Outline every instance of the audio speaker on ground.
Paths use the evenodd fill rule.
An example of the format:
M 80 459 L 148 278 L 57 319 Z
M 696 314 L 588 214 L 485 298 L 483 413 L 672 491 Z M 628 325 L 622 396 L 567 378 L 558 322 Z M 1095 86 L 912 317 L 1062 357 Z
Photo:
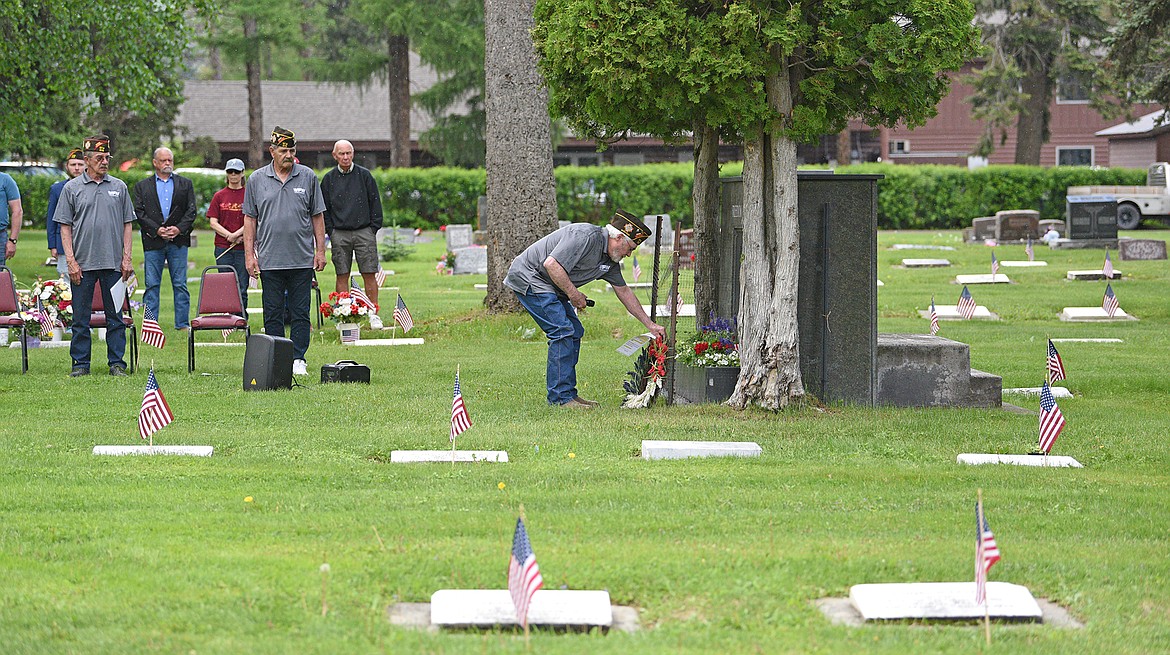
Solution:
M 279 337 L 274 337 L 264 334 L 253 334 L 248 337 L 243 368 L 243 387 L 244 391 L 255 390 L 290 389 L 292 384 L 293 345 L 290 339 Z

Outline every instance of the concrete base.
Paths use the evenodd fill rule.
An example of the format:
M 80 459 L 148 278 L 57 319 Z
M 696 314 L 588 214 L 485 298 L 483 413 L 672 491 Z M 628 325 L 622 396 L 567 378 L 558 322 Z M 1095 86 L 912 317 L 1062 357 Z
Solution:
M 936 305 L 936 312 L 939 320 L 967 320 L 960 314 L 956 305 Z M 998 315 L 991 312 L 984 306 L 978 304 L 970 320 L 999 320 Z M 925 319 L 929 319 L 930 312 L 927 308 L 926 310 L 919 310 L 919 315 Z
M 955 279 L 955 284 L 966 285 L 994 284 L 1011 283 L 1011 281 L 1006 274 L 977 274 L 975 275 L 957 275 Z
M 391 453 L 391 463 L 428 463 L 432 462 L 451 463 L 452 461 L 460 463 L 467 462 L 492 462 L 505 463 L 509 461 L 507 451 L 475 451 L 457 450 L 453 452 L 449 450 L 396 450 Z
M 424 338 L 386 338 L 380 339 L 376 338 L 374 339 L 362 339 L 350 345 L 357 346 L 403 346 L 424 345 Z
M 1066 280 L 1086 281 L 1105 280 L 1106 276 L 1103 270 L 1069 270 L 1066 275 Z M 1120 270 L 1115 269 L 1113 276 L 1110 280 L 1115 281 L 1119 280 L 1123 275 Z
M 1002 267 L 1045 267 L 1049 264 L 1044 261 L 1026 261 L 1007 260 L 999 262 Z
M 441 627 L 431 623 L 431 603 L 395 603 L 387 608 L 387 613 L 390 624 L 399 627 L 425 630 L 432 633 L 438 633 Z M 630 633 L 637 632 L 641 627 L 637 608 L 625 606 L 611 605 L 610 609 L 613 622 L 608 627 L 609 632 L 613 630 Z M 606 628 L 602 628 L 602 632 L 607 632 Z
M 113 445 L 98 445 L 93 448 L 93 455 L 108 455 L 112 456 L 135 455 L 177 455 L 211 457 L 213 453 L 213 446 L 179 446 L 157 445 L 152 446 L 146 445 L 131 446 Z
M 441 628 L 487 628 L 519 625 L 511 595 L 507 589 L 494 590 L 439 590 L 432 595 L 430 606 L 430 623 Z M 534 594 L 527 613 L 529 626 L 565 629 L 609 628 L 613 622 L 609 593 L 603 590 L 555 590 L 541 589 Z
M 876 359 L 877 369 L 877 404 L 904 407 L 1001 407 L 1001 377 L 971 369 L 969 347 L 965 344 L 941 337 L 917 334 L 892 334 L 878 333 Z
M 69 347 L 71 342 L 69 340 L 55 341 L 38 341 L 35 346 L 30 338 L 28 346 L 30 348 L 65 348 Z M 21 345 L 19 335 L 17 333 L 15 341 L 11 341 L 8 346 L 10 348 L 20 349 Z
M 1074 458 L 1066 456 L 1023 455 L 1003 454 L 981 454 L 965 453 L 957 456 L 957 463 L 976 465 L 989 464 L 1005 464 L 1021 466 L 1044 467 L 1054 467 L 1061 468 L 1066 467 L 1083 468 L 1081 464 Z
M 1028 388 L 1013 388 L 1003 389 L 1003 393 L 1007 394 L 1032 395 L 1037 396 L 1041 393 L 1042 387 L 1030 387 Z M 1069 398 L 1073 397 L 1070 391 L 1064 387 L 1049 387 L 1055 399 L 1056 398 Z
M 1102 307 L 1065 307 L 1059 317 L 1061 321 L 1072 322 L 1108 322 L 1131 321 L 1140 320 L 1135 317 L 1129 315 L 1123 310 L 1119 308 L 1111 318 Z
M 763 451 L 756 442 L 675 441 L 651 440 L 642 440 L 642 458 L 647 460 L 664 459 L 681 459 L 695 457 L 759 457 Z
M 867 624 L 849 598 L 822 598 L 814 601 L 818 608 L 832 624 L 853 627 L 860 627 Z M 1079 629 L 1084 627 L 1082 623 L 1073 618 L 1066 609 L 1057 604 L 1042 598 L 1034 599 L 1042 612 L 1041 623 L 1047 627 L 1069 629 Z M 955 628 L 970 629 L 966 622 L 954 622 Z M 1010 625 L 1006 626 L 1000 625 L 996 630 L 1010 629 Z M 1003 623 L 997 619 L 996 623 Z
M 985 606 L 975 604 L 975 582 L 862 584 L 850 588 L 850 600 L 865 621 L 909 620 L 935 620 L 966 621 L 982 619 L 985 613 Z M 1003 582 L 987 582 L 987 613 L 993 618 L 1019 621 L 1040 622 L 1043 613 L 1027 587 Z
M 944 267 L 952 266 L 948 259 L 902 259 L 902 265 L 906 268 L 921 268 Z
M 1049 247 L 1053 249 L 1104 249 L 1106 248 L 1116 250 L 1118 247 L 1118 239 L 1074 239 L 1060 238 L 1050 243 Z

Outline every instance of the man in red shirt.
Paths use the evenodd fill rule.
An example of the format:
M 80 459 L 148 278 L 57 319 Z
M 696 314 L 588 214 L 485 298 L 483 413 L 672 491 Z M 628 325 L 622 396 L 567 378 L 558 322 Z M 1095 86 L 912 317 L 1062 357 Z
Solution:
M 245 257 L 243 245 L 244 219 L 242 208 L 244 200 L 244 162 L 234 157 L 226 163 L 227 186 L 216 193 L 213 197 L 207 211 L 211 227 L 216 234 L 214 241 L 214 253 L 217 264 L 230 266 L 235 269 L 245 315 L 248 303 L 247 288 L 249 277 L 245 265 Z

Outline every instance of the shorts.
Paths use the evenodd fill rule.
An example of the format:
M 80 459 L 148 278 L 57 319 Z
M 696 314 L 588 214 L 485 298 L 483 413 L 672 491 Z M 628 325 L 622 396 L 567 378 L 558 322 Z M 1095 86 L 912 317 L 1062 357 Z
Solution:
M 370 229 L 348 230 L 335 229 L 331 234 L 332 260 L 337 276 L 346 276 L 350 275 L 353 258 L 357 261 L 359 272 L 365 274 L 376 273 L 380 264 L 375 232 Z

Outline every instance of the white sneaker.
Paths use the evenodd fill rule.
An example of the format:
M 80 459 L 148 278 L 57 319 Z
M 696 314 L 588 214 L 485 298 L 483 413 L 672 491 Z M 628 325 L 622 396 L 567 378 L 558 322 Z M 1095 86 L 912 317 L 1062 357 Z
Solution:
M 293 375 L 308 375 L 306 361 L 302 359 L 296 359 L 293 363 Z
M 376 330 L 382 330 L 384 326 L 383 322 L 377 314 L 369 314 L 369 321 L 371 329 Z

